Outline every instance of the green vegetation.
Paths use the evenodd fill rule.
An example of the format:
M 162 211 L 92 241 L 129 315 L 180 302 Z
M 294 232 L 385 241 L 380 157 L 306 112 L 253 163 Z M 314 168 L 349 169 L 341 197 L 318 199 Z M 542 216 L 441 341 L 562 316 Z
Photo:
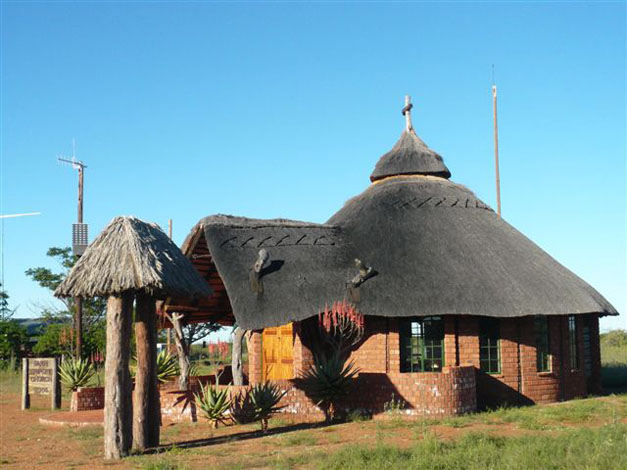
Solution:
M 602 385 L 605 390 L 611 392 L 627 392 L 627 331 L 619 329 L 600 334 L 601 357 L 602 363 Z
M 612 424 L 596 429 L 577 429 L 565 431 L 556 435 L 528 435 L 510 438 L 482 433 L 466 433 L 460 438 L 450 442 L 439 439 L 434 433 L 428 433 L 408 450 L 379 443 L 373 448 L 362 445 L 356 446 L 347 446 L 337 453 L 324 456 L 318 464 L 319 469 L 395 469 L 399 468 L 426 469 L 515 469 L 526 470 L 530 468 L 564 470 L 592 469 L 617 470 L 627 468 L 627 426 L 623 424 Z
M 277 385 L 267 382 L 266 383 L 253 386 L 250 390 L 250 398 L 255 414 L 255 419 L 260 420 L 261 424 L 261 428 L 264 433 L 267 432 L 270 415 L 280 410 L 282 408 L 277 406 L 279 402 L 286 392 L 282 391 Z
M 68 389 L 75 392 L 78 388 L 87 386 L 95 375 L 95 370 L 92 364 L 86 359 L 80 359 L 69 358 L 62 362 L 59 368 L 59 374 L 62 384 Z
M 316 357 L 313 365 L 303 373 L 300 383 L 308 396 L 324 410 L 327 421 L 333 420 L 338 401 L 349 393 L 353 378 L 359 371 L 355 366 L 353 362 L 347 362 L 344 355 L 336 352 L 327 356 Z
M 9 319 L 2 319 L 0 322 L 0 368 L 4 369 L 8 368 L 14 370 L 17 364 L 16 358 L 20 356 L 20 352 L 27 343 L 28 336 L 25 328 L 18 324 L 15 320 Z
M 64 308 L 57 309 L 46 306 L 40 306 L 41 317 L 48 323 L 33 350 L 37 355 L 46 356 L 71 354 L 75 347 L 75 340 L 71 326 L 73 314 L 75 310 L 74 298 L 61 299 Z M 86 356 L 105 349 L 106 329 L 105 321 L 106 299 L 83 299 L 83 354 Z M 53 292 L 65 278 L 67 274 L 76 262 L 76 258 L 69 247 L 62 248 L 52 247 L 47 250 L 47 256 L 57 261 L 62 269 L 57 273 L 48 268 L 40 267 L 29 269 L 24 273 L 42 287 Z
M 224 423 L 226 414 L 231 405 L 229 398 L 229 388 L 224 388 L 220 389 L 216 386 L 212 386 L 211 384 L 207 384 L 206 386 L 201 388 L 201 394 L 194 394 L 196 404 L 205 418 L 206 418 L 212 423 L 213 428 L 217 428 L 219 423 Z

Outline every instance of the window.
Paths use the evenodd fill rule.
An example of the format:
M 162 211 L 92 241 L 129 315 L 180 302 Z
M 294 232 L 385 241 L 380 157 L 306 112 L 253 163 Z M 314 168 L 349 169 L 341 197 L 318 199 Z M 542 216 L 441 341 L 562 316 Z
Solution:
M 583 353 L 584 361 L 584 372 L 586 377 L 590 378 L 592 375 L 592 315 L 587 315 L 584 317 L 583 328 L 583 344 L 584 348 Z
M 401 372 L 437 372 L 441 371 L 444 363 L 443 347 L 444 337 L 443 321 L 441 317 L 417 317 L 404 319 L 400 320 L 400 338 Z
M 551 370 L 551 360 L 549 342 L 549 337 L 548 318 L 545 316 L 541 316 L 537 315 L 534 320 L 535 340 L 536 345 L 537 367 L 537 372 L 547 372 Z
M 500 358 L 499 335 L 499 319 L 488 317 L 481 317 L 479 327 L 480 331 L 479 335 L 480 351 L 480 367 L 482 371 L 491 374 L 496 374 L 500 373 Z
M 568 318 L 569 345 L 570 355 L 570 366 L 572 370 L 578 369 L 579 365 L 578 349 L 577 334 L 577 330 L 576 315 L 569 315 Z

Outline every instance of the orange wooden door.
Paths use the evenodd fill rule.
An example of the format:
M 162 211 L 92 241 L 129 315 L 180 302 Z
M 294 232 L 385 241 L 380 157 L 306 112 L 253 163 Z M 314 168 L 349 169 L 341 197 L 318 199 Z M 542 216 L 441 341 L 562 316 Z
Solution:
M 293 346 L 292 323 L 283 326 L 264 329 L 262 335 L 262 359 L 263 381 L 270 380 L 290 379 L 294 377 L 293 368 Z

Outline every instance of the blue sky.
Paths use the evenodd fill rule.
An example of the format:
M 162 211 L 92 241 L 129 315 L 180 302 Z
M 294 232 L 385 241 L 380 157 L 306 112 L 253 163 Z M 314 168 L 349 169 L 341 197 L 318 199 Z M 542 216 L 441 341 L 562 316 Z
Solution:
M 76 172 L 57 163 L 56 155 L 70 155 L 75 137 L 77 157 L 86 161 L 85 217 L 92 238 L 116 215 L 134 215 L 167 227 L 167 219 L 174 219 L 174 240 L 180 244 L 192 226 L 206 214 L 225 213 L 264 218 L 284 217 L 323 222 L 349 198 L 365 189 L 375 161 L 395 143 L 404 125 L 400 112 L 406 92 L 414 97 L 414 124 L 420 136 L 443 156 L 456 181 L 469 187 L 495 208 L 490 85 L 494 63 L 498 85 L 503 217 L 607 297 L 622 312 L 626 312 L 625 71 L 625 3 L 314 3 L 263 3 L 1 2 L 1 213 L 41 211 L 42 216 L 4 220 L 4 282 L 20 317 L 37 315 L 37 305 L 55 301 L 23 274 L 26 268 L 55 265 L 44 255 L 48 247 L 68 245 L 76 211 Z M 602 320 L 601 328 L 627 327 L 626 315 Z

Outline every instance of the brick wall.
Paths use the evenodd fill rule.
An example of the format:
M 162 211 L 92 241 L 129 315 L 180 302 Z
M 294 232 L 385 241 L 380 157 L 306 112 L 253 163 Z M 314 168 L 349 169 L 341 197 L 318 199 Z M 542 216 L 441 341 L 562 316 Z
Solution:
M 464 315 L 449 315 L 444 317 L 444 356 L 446 373 L 400 373 L 400 344 L 398 322 L 396 318 L 367 317 L 365 339 L 350 355 L 360 372 L 350 406 L 376 411 L 382 409 L 383 403 L 390 400 L 392 394 L 406 401 L 416 413 L 429 414 L 428 410 L 447 410 L 442 413 L 458 413 L 473 409 L 508 405 L 553 402 L 600 391 L 600 356 L 598 332 L 598 316 L 589 316 L 592 372 L 591 377 L 586 379 L 583 365 L 584 361 L 583 329 L 585 316 L 577 314 L 580 367 L 571 371 L 567 316 L 550 316 L 549 323 L 551 370 L 547 372 L 537 372 L 534 321 L 534 316 L 500 319 L 500 347 L 501 371 L 497 374 L 486 374 L 480 370 L 479 333 L 479 317 Z M 312 353 L 303 344 L 300 327 L 294 326 L 294 357 L 295 377 L 312 362 Z M 304 410 L 309 414 L 320 413 L 307 404 L 302 391 L 290 391 L 288 409 Z M 458 396 L 446 388 L 457 386 L 457 369 L 466 371 L 473 370 L 475 376 L 472 382 L 465 375 L 462 381 L 464 393 Z M 261 381 L 261 342 L 255 343 L 253 338 L 250 369 L 259 368 L 258 381 Z M 429 396 L 428 389 L 436 396 L 446 396 L 445 404 Z M 470 389 L 476 386 L 475 398 L 470 398 Z
M 103 409 L 104 407 L 104 387 L 81 387 L 71 395 L 70 411 L 81 411 Z

